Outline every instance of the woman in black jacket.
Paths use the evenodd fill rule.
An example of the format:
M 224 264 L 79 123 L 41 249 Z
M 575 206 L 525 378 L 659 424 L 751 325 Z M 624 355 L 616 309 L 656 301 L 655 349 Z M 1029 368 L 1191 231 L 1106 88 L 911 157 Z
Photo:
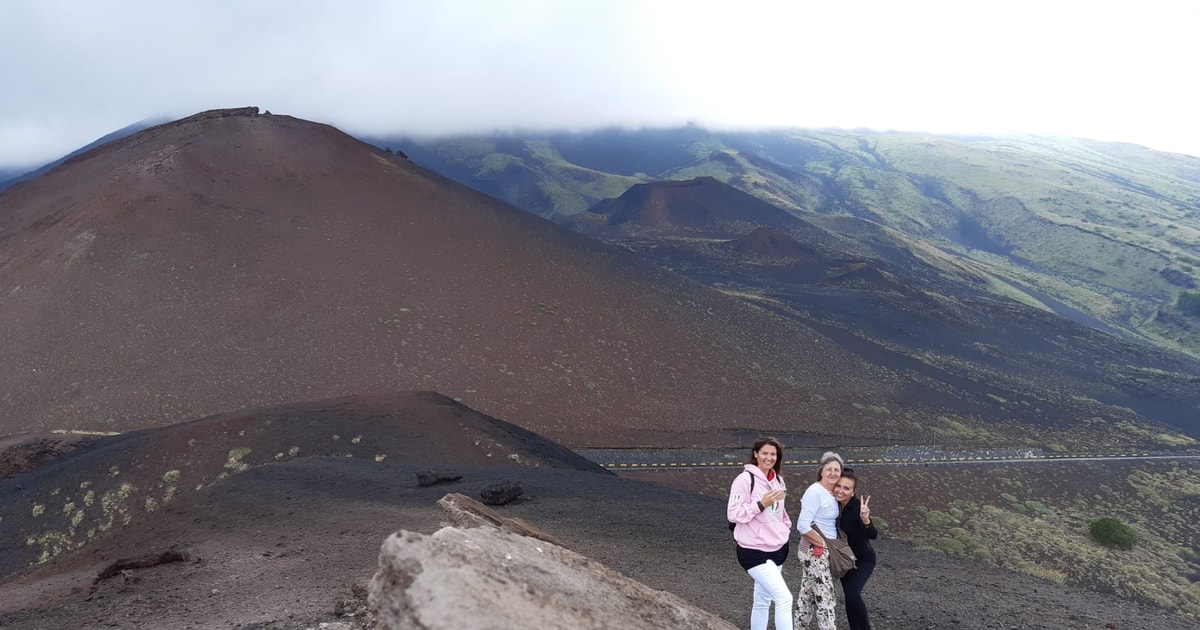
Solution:
M 853 469 L 845 467 L 834 488 L 834 495 L 841 507 L 839 525 L 846 535 L 847 540 L 857 559 L 856 567 L 841 578 L 845 601 L 847 618 L 850 630 L 870 630 L 867 608 L 861 594 L 865 584 L 873 572 L 876 562 L 876 556 L 869 540 L 877 538 L 877 531 L 871 521 L 869 504 L 870 496 L 859 498 L 856 494 L 857 479 Z

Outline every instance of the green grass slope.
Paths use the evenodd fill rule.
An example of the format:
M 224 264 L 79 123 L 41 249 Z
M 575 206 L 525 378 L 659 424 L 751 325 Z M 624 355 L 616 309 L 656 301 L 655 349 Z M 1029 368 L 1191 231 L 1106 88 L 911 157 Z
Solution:
M 996 280 L 1002 292 L 1107 331 L 1200 356 L 1200 341 L 1190 327 L 1159 313 L 1200 281 L 1200 159 L 1128 145 L 1049 137 L 957 138 L 913 134 L 794 130 L 759 132 L 720 132 L 690 127 L 678 129 L 422 140 L 392 139 L 417 163 L 543 216 L 564 220 L 602 199 L 616 197 L 631 185 L 657 179 L 684 180 L 710 176 L 801 216 L 851 217 L 888 228 L 916 243 L 970 261 Z

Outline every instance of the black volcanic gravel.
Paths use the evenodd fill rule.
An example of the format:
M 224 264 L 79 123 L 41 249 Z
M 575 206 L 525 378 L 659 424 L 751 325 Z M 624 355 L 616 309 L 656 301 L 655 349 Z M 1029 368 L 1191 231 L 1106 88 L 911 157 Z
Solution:
M 377 548 L 387 534 L 400 528 L 432 533 L 442 520 L 434 505 L 449 487 L 418 487 L 414 480 L 424 466 L 327 458 L 303 458 L 252 469 L 179 500 L 167 509 L 37 573 L 0 583 L 0 628 L 127 627 L 243 627 L 257 622 L 267 628 L 307 628 L 332 619 L 352 586 L 372 575 Z M 743 627 L 747 624 L 752 585 L 735 560 L 721 501 L 603 473 L 529 467 L 445 465 L 464 476 L 451 490 L 476 497 L 485 485 L 503 480 L 517 481 L 526 491 L 521 500 L 497 509 L 504 515 L 523 518 L 571 547 L 653 587 L 670 591 Z M 1165 630 L 1194 627 L 1194 621 L 1093 593 L 975 564 L 885 539 L 877 544 L 881 564 L 865 592 L 876 628 L 926 629 L 931 628 L 993 629 L 1130 628 Z M 188 543 L 200 561 L 139 570 L 130 581 L 108 580 L 89 593 L 90 578 L 109 561 L 177 543 Z

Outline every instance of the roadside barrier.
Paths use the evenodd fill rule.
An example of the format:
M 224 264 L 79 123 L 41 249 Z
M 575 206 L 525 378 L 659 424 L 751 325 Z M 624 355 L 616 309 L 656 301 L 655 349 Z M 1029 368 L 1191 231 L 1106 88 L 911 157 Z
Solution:
M 882 457 L 846 458 L 846 466 L 893 465 L 933 465 L 956 464 L 1041 462 L 1071 460 L 1101 461 L 1106 460 L 1151 459 L 1170 459 L 1191 460 L 1200 459 L 1200 455 L 1141 452 L 1113 453 L 1045 453 L 1025 452 L 1019 455 L 976 454 L 972 453 L 946 454 L 930 457 Z M 643 458 L 639 461 L 618 461 L 611 459 L 599 460 L 590 456 L 588 450 L 580 450 L 580 454 L 609 470 L 651 470 L 729 468 L 741 468 L 745 463 L 739 460 L 649 461 L 655 458 Z M 818 459 L 793 459 L 782 462 L 786 466 L 818 465 Z M 611 455 L 611 451 L 604 451 L 604 455 Z

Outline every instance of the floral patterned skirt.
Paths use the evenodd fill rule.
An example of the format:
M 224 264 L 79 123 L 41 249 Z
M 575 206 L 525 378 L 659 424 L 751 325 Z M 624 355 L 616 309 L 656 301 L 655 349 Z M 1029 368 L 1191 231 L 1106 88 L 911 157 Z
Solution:
M 811 545 L 801 540 L 797 557 L 802 572 L 799 591 L 796 598 L 797 605 L 794 626 L 796 630 L 807 630 L 815 616 L 818 630 L 836 630 L 835 612 L 837 603 L 833 578 L 831 577 L 828 552 L 818 557 L 813 556 Z

